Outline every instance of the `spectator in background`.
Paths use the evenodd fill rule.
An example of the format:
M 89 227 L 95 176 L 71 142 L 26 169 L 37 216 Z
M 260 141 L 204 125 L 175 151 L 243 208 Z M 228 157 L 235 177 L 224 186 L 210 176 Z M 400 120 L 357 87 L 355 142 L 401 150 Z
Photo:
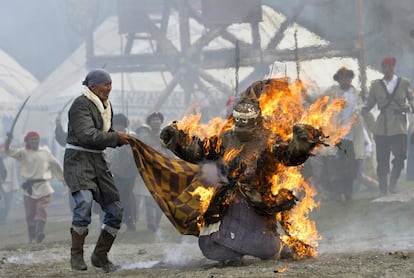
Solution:
M 322 188 L 327 190 L 328 198 L 337 201 L 350 201 L 353 196 L 353 185 L 363 160 L 369 155 L 367 147 L 370 143 L 363 119 L 360 113 L 363 102 L 359 92 L 352 84 L 354 76 L 354 72 L 346 67 L 341 67 L 333 76 L 333 80 L 338 83 L 329 88 L 325 93 L 331 99 L 336 99 L 340 98 L 346 101 L 345 106 L 337 120 L 338 127 L 353 123 L 352 129 L 342 138 L 339 147 L 333 146 L 323 149 L 321 158 L 323 161 L 323 168 L 322 175 L 319 179 L 322 183 Z
M 0 204 L 0 225 L 7 224 L 7 218 L 11 207 L 14 200 L 14 195 L 19 189 L 18 177 L 16 161 L 11 157 L 6 155 L 4 150 L 4 146 L 2 144 L 0 152 L 1 161 L 0 159 L 0 179 L 3 181 L 0 185 L 0 199 L 1 197 Z M 3 169 L 2 164 L 4 165 L 4 171 Z
M 5 187 L 5 183 L 7 176 L 7 170 L 4 161 L 5 157 L 3 149 L 3 145 L 2 148 L 0 158 L 0 225 L 2 225 L 6 224 L 6 217 L 8 213 L 10 205 L 10 197 L 12 196 L 7 196 L 10 194 L 6 194 L 10 191 L 6 191 Z
M 166 152 L 161 146 L 161 142 L 159 136 L 161 130 L 161 126 L 164 120 L 163 114 L 159 112 L 154 112 L 147 116 L 146 120 L 146 124 L 143 125 L 136 130 L 137 138 L 139 139 L 159 152 L 164 153 Z M 162 216 L 162 212 L 158 205 L 154 200 L 144 183 L 141 176 L 137 176 L 137 187 L 138 195 L 144 200 L 145 206 L 145 212 L 147 227 L 149 231 L 155 232 L 158 230 L 159 226 Z
M 63 172 L 61 167 L 56 158 L 52 155 L 48 149 L 43 148 L 39 148 L 40 137 L 38 133 L 34 131 L 29 131 L 24 138 L 25 148 L 11 148 L 10 146 L 12 139 L 10 135 L 6 140 L 4 145 L 5 153 L 21 162 L 21 175 L 25 180 L 22 186 L 24 193 L 24 199 L 26 219 L 28 229 L 29 243 L 35 242 L 38 243 L 42 242 L 45 237 L 44 229 L 47 219 L 47 209 L 50 203 L 51 195 L 54 191 L 50 182 L 52 175 L 63 182 Z
M 64 131 L 62 126 L 61 119 L 61 113 L 58 113 L 55 120 L 55 139 L 58 143 L 60 146 L 65 147 L 66 144 L 67 132 Z
M 55 120 L 55 139 L 58 144 L 63 147 L 67 146 L 66 145 L 67 132 L 64 131 L 62 126 L 61 119 L 61 113 L 59 112 Z M 71 195 L 70 189 L 68 187 L 68 198 L 69 208 L 72 213 L 74 206 L 74 201 Z
M 407 157 L 407 163 L 406 180 L 411 182 L 414 181 L 414 170 L 413 172 L 414 166 L 414 118 L 412 114 L 410 121 L 409 120 L 410 123 L 408 129 L 408 133 L 407 140 L 408 138 Z
M 127 231 L 132 232 L 136 232 L 136 224 L 137 202 L 133 191 L 138 173 L 132 152 L 129 145 L 125 145 L 115 149 L 108 149 L 108 156 L 110 164 L 110 168 L 113 175 L 115 184 L 118 189 L 120 194 L 120 198 L 123 208 L 123 216 L 122 221 L 127 225 Z M 128 128 L 129 124 L 128 118 L 123 114 L 115 114 L 113 118 L 113 126 L 114 130 L 124 132 L 135 136 L 135 134 L 130 132 Z
M 412 113 L 414 106 L 414 98 L 412 88 L 409 80 L 404 77 L 400 77 L 395 74 L 395 69 L 396 61 L 395 57 L 389 56 L 383 59 L 381 63 L 383 78 L 372 82 L 367 100 L 362 112 L 367 113 L 376 105 L 380 112 L 373 128 L 374 139 L 376 144 L 377 170 L 378 181 L 379 183 L 380 195 L 384 195 L 396 192 L 397 183 L 404 165 L 407 155 L 407 113 Z M 391 162 L 392 168 L 390 172 L 390 165 L 391 153 L 394 157 Z

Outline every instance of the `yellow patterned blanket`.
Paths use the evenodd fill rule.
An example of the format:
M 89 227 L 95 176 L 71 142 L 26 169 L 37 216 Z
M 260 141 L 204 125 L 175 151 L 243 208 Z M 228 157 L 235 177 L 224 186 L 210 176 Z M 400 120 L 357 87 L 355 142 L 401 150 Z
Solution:
M 163 212 L 170 221 L 181 234 L 199 236 L 199 230 L 196 223 L 199 215 L 200 203 L 198 195 L 193 196 L 191 193 L 201 184 L 197 177 L 200 168 L 196 165 L 180 159 L 172 158 L 158 152 L 138 139 L 134 139 L 130 144 L 133 153 L 137 168 L 151 194 L 160 207 Z

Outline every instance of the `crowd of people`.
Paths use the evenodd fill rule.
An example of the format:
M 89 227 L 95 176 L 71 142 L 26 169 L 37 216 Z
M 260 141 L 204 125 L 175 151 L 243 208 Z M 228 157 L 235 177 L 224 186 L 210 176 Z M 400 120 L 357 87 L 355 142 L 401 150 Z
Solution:
M 150 193 L 139 173 L 129 144 L 136 138 L 162 154 L 194 163 L 214 161 L 221 178 L 215 186 L 217 192 L 203 217 L 205 221 L 198 236 L 200 249 L 207 258 L 218 261 L 237 260 L 246 254 L 264 259 L 280 257 L 283 247 L 278 235 L 275 213 L 292 209 L 297 199 L 290 191 L 279 193 L 289 197 L 289 203 L 264 203 L 262 188 L 269 177 L 269 171 L 279 164 L 290 166 L 304 165 L 304 169 L 310 169 L 306 176 L 317 189 L 322 200 L 350 202 L 355 194 L 354 189 L 364 184 L 382 196 L 398 191 L 398 181 L 405 166 L 408 145 L 414 140 L 410 140 L 407 116 L 414 111 L 414 97 L 410 82 L 395 73 L 396 58 L 386 56 L 381 62 L 383 77 L 372 82 L 368 95 L 363 95 L 352 83 L 355 75 L 352 69 L 340 67 L 333 75 L 334 84 L 321 94 L 332 99 L 339 98 L 345 99 L 346 105 L 336 120 L 338 127 L 352 121 L 352 127 L 336 146 L 325 147 L 316 157 L 309 158 L 313 149 L 319 144 L 323 144 L 323 132 L 314 127 L 297 125 L 292 126 L 294 136 L 290 142 L 275 138 L 264 126 L 255 83 L 236 99 L 232 97 L 226 105 L 225 117 L 231 120 L 232 128 L 220 135 L 220 139 L 191 137 L 175 125 L 168 125 L 163 128 L 164 116 L 160 111 L 149 114 L 143 123 L 134 130 L 130 130 L 130 120 L 123 113 L 114 113 L 109 98 L 113 83 L 109 73 L 101 69 L 90 70 L 83 81 L 84 92 L 74 100 L 68 112 L 67 131 L 63 128 L 59 114 L 56 120 L 55 139 L 65 150 L 64 159 L 61 164 L 48 149 L 39 147 L 40 135 L 35 131 L 28 132 L 24 139 L 24 146 L 17 148 L 11 146 L 13 137 L 10 133 L 2 147 L 0 163 L 0 225 L 6 223 L 14 194 L 21 188 L 23 195 L 29 243 L 40 243 L 44 240 L 48 206 L 54 191 L 50 181 L 55 178 L 67 187 L 72 218 L 70 230 L 71 242 L 71 268 L 77 270 L 87 270 L 83 249 L 95 207 L 99 208 L 102 228 L 91 257 L 92 265 L 110 273 L 118 268 L 109 260 L 108 255 L 122 224 L 126 225 L 126 232 L 136 232 L 139 215 L 145 215 L 146 228 L 154 233 L 159 229 L 163 212 Z M 230 161 L 224 161 L 223 156 L 230 148 L 242 150 Z M 379 112 L 375 118 L 370 111 L 376 106 Z M 271 139 L 276 143 L 268 150 L 267 142 Z
M 355 190 L 360 191 L 364 185 L 367 190 L 376 193 L 380 197 L 397 192 L 398 183 L 401 173 L 404 168 L 407 157 L 409 117 L 414 107 L 412 86 L 407 78 L 395 74 L 396 59 L 392 56 L 384 57 L 380 64 L 382 71 L 383 77 L 373 81 L 366 96 L 353 86 L 354 73 L 350 68 L 340 67 L 333 75 L 334 84 L 320 95 L 332 98 L 342 98 L 347 102 L 337 121 L 338 127 L 347 122 L 352 122 L 352 128 L 341 140 L 338 145 L 322 149 L 318 156 L 308 161 L 310 171 L 305 174 L 311 178 L 313 184 L 317 187 L 319 196 L 323 201 L 346 202 L 350 201 L 356 194 Z M 371 113 L 375 106 L 377 112 Z

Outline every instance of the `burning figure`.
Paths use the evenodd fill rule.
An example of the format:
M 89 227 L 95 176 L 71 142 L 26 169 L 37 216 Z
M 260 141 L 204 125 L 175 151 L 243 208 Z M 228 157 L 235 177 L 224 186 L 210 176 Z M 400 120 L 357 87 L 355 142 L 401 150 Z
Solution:
M 232 111 L 232 115 L 223 128 L 217 135 L 203 138 L 194 135 L 186 129 L 180 128 L 180 122 L 174 122 L 163 129 L 160 136 L 165 146 L 183 160 L 193 163 L 201 164 L 201 176 L 202 184 L 214 189 L 206 209 L 200 213 L 199 221 L 201 228 L 199 236 L 199 246 L 202 252 L 207 258 L 218 261 L 236 261 L 245 255 L 266 259 L 277 257 L 280 253 L 283 246 L 277 227 L 279 221 L 287 233 L 289 224 L 285 219 L 298 200 L 292 191 L 285 188 L 278 188 L 275 193 L 274 182 L 274 174 L 291 166 L 297 166 L 303 164 L 317 145 L 324 144 L 325 137 L 322 131 L 308 124 L 292 124 L 291 129 L 291 137 L 287 138 L 268 128 L 267 118 L 263 117 L 259 101 L 260 92 L 255 92 L 257 85 L 248 88 Z

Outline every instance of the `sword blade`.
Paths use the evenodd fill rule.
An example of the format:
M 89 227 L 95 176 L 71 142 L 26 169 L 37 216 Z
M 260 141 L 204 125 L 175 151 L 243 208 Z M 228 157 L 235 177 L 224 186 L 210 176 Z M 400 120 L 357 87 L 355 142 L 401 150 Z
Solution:
M 28 96 L 20 107 L 14 119 L 10 130 L 7 134 L 8 137 L 11 138 L 13 137 L 13 132 L 17 121 L 21 113 L 30 97 L 31 96 Z
M 60 116 L 62 114 L 68 105 L 72 102 L 74 98 L 72 98 L 68 100 L 61 109 L 58 113 Z

